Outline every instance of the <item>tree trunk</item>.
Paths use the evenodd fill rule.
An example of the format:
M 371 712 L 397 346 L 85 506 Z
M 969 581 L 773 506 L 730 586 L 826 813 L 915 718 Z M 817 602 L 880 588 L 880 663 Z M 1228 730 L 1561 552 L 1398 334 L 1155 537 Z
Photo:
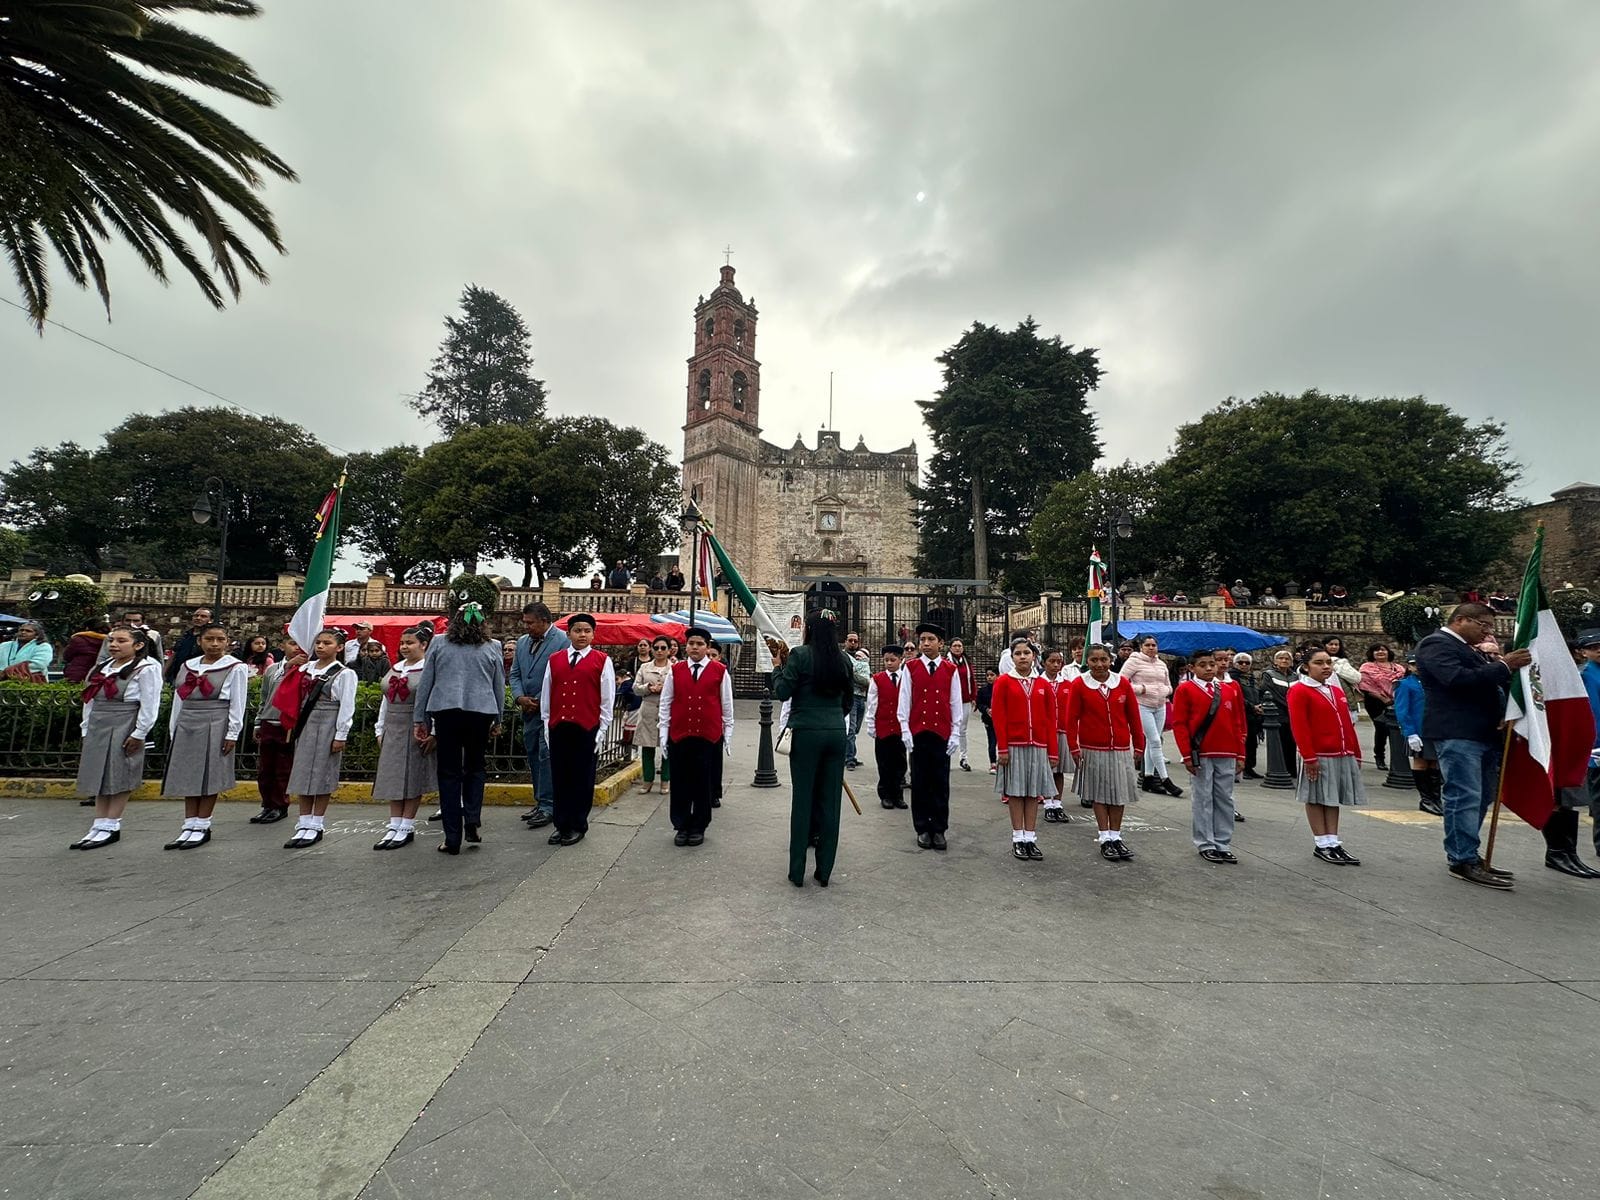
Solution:
M 532 587 L 533 572 L 532 559 L 524 557 L 523 562 L 524 572 L 521 587 L 525 589 Z
M 981 477 L 975 471 L 972 478 L 974 577 L 981 580 L 989 580 L 986 521 L 986 508 L 984 502 Z

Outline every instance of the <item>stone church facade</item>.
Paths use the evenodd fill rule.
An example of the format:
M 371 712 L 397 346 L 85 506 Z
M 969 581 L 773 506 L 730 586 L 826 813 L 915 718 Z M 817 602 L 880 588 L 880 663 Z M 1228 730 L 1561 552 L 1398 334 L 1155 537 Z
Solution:
M 734 268 L 724 265 L 718 287 L 695 306 L 694 352 L 688 359 L 687 410 L 682 470 L 684 489 L 714 525 L 718 539 L 752 588 L 799 590 L 803 576 L 910 577 L 916 545 L 914 504 L 908 488 L 919 478 L 916 444 L 882 454 L 869 449 L 862 438 L 846 449 L 837 430 L 819 430 L 814 447 L 797 437 L 793 445 L 784 448 L 761 439 L 759 422 L 760 364 L 755 357 L 758 310 L 734 285 Z M 686 577 L 691 571 L 686 547 L 682 564 Z

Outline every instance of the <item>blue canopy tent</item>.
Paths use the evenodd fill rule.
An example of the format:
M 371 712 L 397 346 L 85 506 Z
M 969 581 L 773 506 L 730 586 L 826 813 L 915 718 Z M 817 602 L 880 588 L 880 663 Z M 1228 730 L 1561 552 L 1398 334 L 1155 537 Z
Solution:
M 1246 626 L 1217 622 L 1131 620 L 1119 622 L 1117 628 L 1120 639 L 1136 642 L 1147 636 L 1155 636 L 1161 652 L 1188 656 L 1200 650 L 1226 647 L 1239 651 L 1252 651 L 1288 643 L 1285 636 L 1262 633 Z
M 709 632 L 713 642 L 720 644 L 736 644 L 742 642 L 742 636 L 734 625 L 726 618 L 712 611 L 703 608 L 696 611 L 695 622 Z M 685 609 L 676 612 L 651 616 L 652 621 L 669 622 L 687 626 L 689 622 L 689 612 Z

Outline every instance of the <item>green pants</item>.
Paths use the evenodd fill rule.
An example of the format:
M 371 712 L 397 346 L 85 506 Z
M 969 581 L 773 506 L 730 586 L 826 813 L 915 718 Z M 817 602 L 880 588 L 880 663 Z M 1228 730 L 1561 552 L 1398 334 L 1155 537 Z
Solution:
M 804 881 L 807 850 L 813 833 L 820 835 L 816 858 L 816 874 L 824 882 L 831 876 L 837 852 L 846 750 L 845 734 L 842 725 L 832 730 L 791 730 L 790 772 L 791 776 L 791 830 L 789 878 L 798 885 Z
M 656 747 L 642 747 L 642 771 L 643 779 L 646 784 L 653 783 L 656 772 Z M 669 756 L 663 749 L 660 766 L 660 773 L 663 783 L 670 783 L 671 776 Z

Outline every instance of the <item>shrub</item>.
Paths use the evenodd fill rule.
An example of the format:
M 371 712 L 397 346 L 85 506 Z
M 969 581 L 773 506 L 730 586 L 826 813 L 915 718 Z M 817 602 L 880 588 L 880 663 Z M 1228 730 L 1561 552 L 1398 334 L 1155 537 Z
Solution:
M 26 599 L 27 616 L 44 624 L 49 640 L 59 645 L 107 613 L 108 600 L 106 592 L 94 583 L 49 576 L 33 582 Z
M 451 602 L 447 606 L 445 616 L 450 617 L 463 602 L 476 601 L 482 608 L 486 616 L 495 614 L 499 593 L 498 587 L 489 576 L 470 574 L 459 574 L 450 583 Z
M 1441 626 L 1445 613 L 1444 603 L 1438 596 L 1406 595 L 1391 600 L 1382 605 L 1379 611 L 1380 622 L 1385 632 L 1397 641 L 1411 646 Z

